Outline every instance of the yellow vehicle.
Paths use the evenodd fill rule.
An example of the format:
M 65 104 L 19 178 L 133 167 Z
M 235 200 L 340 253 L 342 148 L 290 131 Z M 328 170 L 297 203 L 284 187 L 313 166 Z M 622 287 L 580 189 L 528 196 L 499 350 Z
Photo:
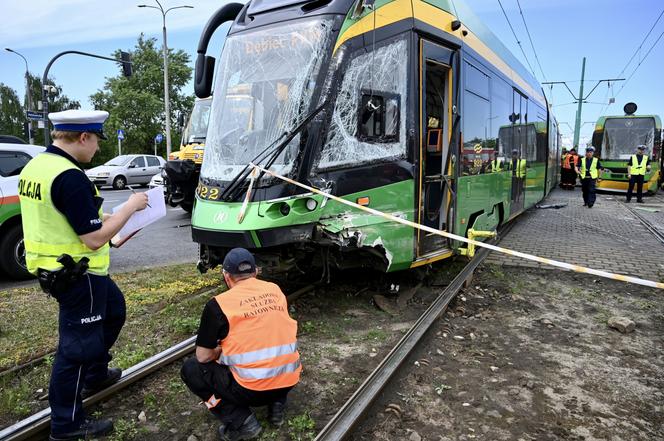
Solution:
M 168 160 L 162 172 L 164 182 L 166 202 L 173 207 L 180 206 L 187 212 L 191 212 L 193 208 L 195 191 L 198 181 L 202 162 L 211 104 L 211 97 L 196 100 L 183 134 L 179 151 L 173 152 L 169 155 Z

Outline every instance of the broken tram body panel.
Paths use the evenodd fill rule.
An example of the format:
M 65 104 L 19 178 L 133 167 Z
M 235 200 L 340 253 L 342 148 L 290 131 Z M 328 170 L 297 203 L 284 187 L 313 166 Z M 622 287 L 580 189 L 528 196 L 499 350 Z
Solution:
M 192 236 L 200 245 L 200 270 L 218 266 L 229 249 L 240 246 L 253 250 L 265 271 L 274 272 L 334 267 L 368 267 L 388 272 L 406 269 L 452 256 L 461 245 L 312 194 L 265 174 L 251 175 L 250 162 L 353 202 L 427 226 L 465 236 L 469 228 L 491 231 L 544 197 L 555 169 L 558 144 L 557 128 L 537 82 L 481 23 L 457 0 L 458 17 L 447 0 L 351 0 L 277 1 L 253 0 L 245 5 L 226 4 L 209 21 L 199 42 L 195 88 L 198 96 L 210 95 L 216 78 L 205 152 L 192 220 Z M 213 31 L 226 21 L 233 21 L 219 61 L 205 54 Z M 509 167 L 512 149 L 529 162 L 521 174 L 532 173 L 515 179 Z M 523 129 L 529 120 L 545 126 L 545 136 L 529 137 Z M 229 102 L 230 91 L 241 89 L 249 105 L 238 107 Z M 496 159 L 503 165 L 500 169 L 489 165 Z M 242 207 L 251 184 L 248 205 Z M 513 195 L 517 185 L 518 204 Z

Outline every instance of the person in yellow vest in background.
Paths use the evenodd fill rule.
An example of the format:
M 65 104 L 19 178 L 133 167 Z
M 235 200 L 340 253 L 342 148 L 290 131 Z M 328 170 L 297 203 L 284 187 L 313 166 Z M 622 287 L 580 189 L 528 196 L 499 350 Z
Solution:
M 89 163 L 99 148 L 99 139 L 107 139 L 103 132 L 103 124 L 110 114 L 104 111 L 68 110 L 47 115 L 55 127 L 52 133 L 53 143 L 41 154 L 32 159 L 21 172 L 19 179 L 19 192 L 27 267 L 30 272 L 38 277 L 42 289 L 59 302 L 59 341 L 52 370 L 49 388 L 49 402 L 51 409 L 51 441 L 72 440 L 105 434 L 114 428 L 110 420 L 86 420 L 82 407 L 82 396 L 89 395 L 118 381 L 121 376 L 121 369 L 108 369 L 110 358 L 109 350 L 116 340 L 125 321 L 125 301 L 122 293 L 108 275 L 109 263 L 109 240 L 122 228 L 133 213 L 146 207 L 148 197 L 144 194 L 132 194 L 125 205 L 112 216 L 102 213 L 102 199 L 81 168 L 81 163 Z
M 590 146 L 586 148 L 585 156 L 579 161 L 579 165 L 576 170 L 580 177 L 582 186 L 584 205 L 591 209 L 594 205 L 596 200 L 596 183 L 599 178 L 599 174 L 602 167 L 598 159 L 594 157 L 594 147 Z
M 508 168 L 512 171 L 512 200 L 514 201 L 520 198 L 523 192 L 524 182 L 526 175 L 526 169 L 527 165 L 525 159 L 521 159 L 519 155 L 519 150 L 513 148 L 512 153 L 512 157 Z
M 631 155 L 630 159 L 627 164 L 629 183 L 626 199 L 627 203 L 631 202 L 634 186 L 636 183 L 637 193 L 636 191 L 637 203 L 643 203 L 642 194 L 645 173 L 651 169 L 649 157 L 646 154 L 646 145 L 638 145 L 636 154 Z
M 497 156 L 497 153 L 495 157 L 490 163 L 490 169 L 491 173 L 497 173 L 503 171 L 503 158 Z
M 250 407 L 268 406 L 268 421 L 275 426 L 283 425 L 287 394 L 298 383 L 302 368 L 297 347 L 297 322 L 289 316 L 286 297 L 276 284 L 256 279 L 257 269 L 253 255 L 244 248 L 235 248 L 228 252 L 223 261 L 223 275 L 229 290 L 208 301 L 202 314 L 197 337 L 195 357 L 188 359 L 181 368 L 181 378 L 191 391 L 203 400 L 206 406 L 222 423 L 218 430 L 222 440 L 230 441 L 251 439 L 259 435 L 262 428 Z
M 559 184 L 560 188 L 565 189 L 566 180 L 566 176 L 565 163 L 568 159 L 568 153 L 567 148 L 563 147 L 561 153 L 560 174 L 560 182 Z

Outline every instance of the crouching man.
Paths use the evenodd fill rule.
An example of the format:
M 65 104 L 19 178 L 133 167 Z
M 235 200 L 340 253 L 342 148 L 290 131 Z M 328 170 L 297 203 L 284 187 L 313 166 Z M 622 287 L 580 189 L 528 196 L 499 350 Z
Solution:
M 203 310 L 196 343 L 196 356 L 185 361 L 181 371 L 182 379 L 189 389 L 203 400 L 210 411 L 223 422 L 218 430 L 222 440 L 247 440 L 258 436 L 262 429 L 250 407 L 268 405 L 268 421 L 277 427 L 283 423 L 287 394 L 298 382 L 302 368 L 297 347 L 297 322 L 289 316 L 286 298 L 277 285 L 257 279 L 255 259 L 250 252 L 242 248 L 235 248 L 226 255 L 223 264 L 223 275 L 229 290 L 211 299 Z

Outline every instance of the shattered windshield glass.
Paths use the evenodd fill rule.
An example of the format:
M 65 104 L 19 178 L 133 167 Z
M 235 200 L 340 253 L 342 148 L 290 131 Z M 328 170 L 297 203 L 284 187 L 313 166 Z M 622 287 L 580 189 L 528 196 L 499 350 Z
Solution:
M 401 156 L 406 154 L 406 136 L 407 78 L 407 41 L 403 38 L 368 53 L 364 52 L 351 61 L 338 93 L 326 143 L 323 148 L 317 169 L 322 169 Z M 360 109 L 366 94 L 389 97 L 385 102 L 392 102 L 395 107 L 392 111 L 393 117 L 385 121 L 386 127 L 385 133 L 389 134 L 391 130 L 399 134 L 397 138 L 386 136 L 368 141 L 359 136 L 358 118 L 364 109 Z M 397 121 L 400 127 L 390 129 Z M 390 113 L 390 109 L 386 107 L 386 113 Z
M 602 159 L 606 159 L 625 160 L 630 158 L 632 154 L 635 154 L 636 146 L 642 144 L 646 146 L 648 154 L 651 155 L 653 150 L 655 131 L 655 122 L 653 118 L 611 118 L 606 120 L 602 145 Z
M 285 132 L 290 131 L 304 119 L 311 110 L 313 93 L 316 89 L 316 80 L 332 40 L 332 20 L 318 17 L 231 36 L 226 41 L 218 69 L 206 148 L 206 153 L 201 172 L 201 177 L 225 181 L 231 180 L 244 166 Z M 301 136 L 297 135 L 284 150 L 271 168 L 279 174 L 289 174 L 298 151 Z

